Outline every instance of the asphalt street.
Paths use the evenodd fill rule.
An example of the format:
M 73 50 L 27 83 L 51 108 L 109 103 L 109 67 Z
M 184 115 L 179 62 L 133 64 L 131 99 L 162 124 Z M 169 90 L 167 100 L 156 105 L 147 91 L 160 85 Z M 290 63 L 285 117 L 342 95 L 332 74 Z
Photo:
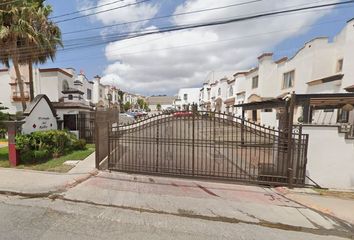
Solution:
M 111 207 L 96 206 L 92 204 L 77 203 L 39 198 L 33 199 L 0 195 L 0 239 L 4 240 L 31 239 L 41 240 L 42 239 L 111 239 L 207 239 L 228 239 L 232 240 L 263 239 L 281 240 L 285 239 L 290 240 L 306 239 L 317 240 L 327 240 L 347 239 L 335 236 L 327 236 L 326 233 L 306 233 L 299 231 L 291 231 L 261 226 L 257 224 L 231 223 L 221 221 L 211 221 L 179 216 L 172 216 L 155 213 L 149 213 Z

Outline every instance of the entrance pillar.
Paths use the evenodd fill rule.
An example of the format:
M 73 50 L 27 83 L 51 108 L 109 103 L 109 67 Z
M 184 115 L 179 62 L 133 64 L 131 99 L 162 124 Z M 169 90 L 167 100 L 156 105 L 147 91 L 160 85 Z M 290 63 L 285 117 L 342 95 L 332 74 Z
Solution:
M 7 125 L 8 131 L 8 142 L 9 158 L 10 166 L 14 167 L 20 164 L 20 157 L 17 151 L 16 150 L 16 143 L 15 138 L 19 128 L 23 123 L 24 125 L 24 121 L 5 121 L 3 122 Z

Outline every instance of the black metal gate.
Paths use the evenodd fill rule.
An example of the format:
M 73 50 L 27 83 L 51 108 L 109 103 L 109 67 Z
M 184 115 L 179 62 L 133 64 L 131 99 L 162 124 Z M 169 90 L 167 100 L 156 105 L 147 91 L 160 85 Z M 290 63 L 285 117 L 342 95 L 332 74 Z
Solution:
M 270 184 L 285 184 L 304 185 L 308 137 L 300 132 L 285 132 L 259 125 L 235 116 L 216 112 L 195 111 L 169 115 L 163 114 L 155 115 L 131 124 L 112 127 L 109 132 L 109 142 L 108 169 L 126 172 L 164 174 L 180 176 L 199 177 Z
M 81 139 L 85 139 L 87 143 L 94 143 L 95 139 L 94 140 L 95 132 L 95 113 L 93 112 L 80 112 L 77 117 L 77 128 L 79 132 L 79 138 Z

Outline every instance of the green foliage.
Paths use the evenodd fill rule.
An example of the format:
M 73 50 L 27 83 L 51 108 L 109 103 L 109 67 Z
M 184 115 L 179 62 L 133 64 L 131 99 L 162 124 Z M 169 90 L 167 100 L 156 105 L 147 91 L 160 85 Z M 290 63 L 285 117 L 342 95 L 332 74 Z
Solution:
M 161 109 L 161 104 L 158 103 L 156 106 L 157 110 L 160 111 Z
M 148 110 L 148 106 L 147 102 L 144 101 L 144 99 L 139 99 L 138 98 L 137 103 L 140 109 L 147 110 Z
M 131 103 L 130 102 L 126 102 L 123 107 L 124 107 L 124 110 L 127 111 L 130 109 L 131 109 Z
M 86 147 L 86 141 L 83 139 L 77 139 L 77 140 L 73 142 L 73 149 L 78 150 L 84 150 Z
M 81 150 L 85 149 L 86 145 L 85 140 L 77 139 L 75 135 L 67 131 L 57 130 L 51 130 L 47 131 L 34 132 L 30 134 L 24 135 L 16 135 L 16 149 L 20 151 L 21 162 L 28 163 L 32 161 L 43 161 L 52 157 L 57 158 L 66 153 L 70 152 L 74 150 Z

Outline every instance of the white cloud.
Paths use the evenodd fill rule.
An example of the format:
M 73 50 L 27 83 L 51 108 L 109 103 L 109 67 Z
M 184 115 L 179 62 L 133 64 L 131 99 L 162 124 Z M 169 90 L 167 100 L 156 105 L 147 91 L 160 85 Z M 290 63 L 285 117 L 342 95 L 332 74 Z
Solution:
M 148 19 L 156 15 L 159 9 L 159 5 L 147 2 L 135 4 L 142 0 L 131 0 L 117 1 L 115 4 L 113 0 L 98 0 L 96 4 L 93 4 L 92 1 L 86 0 L 77 0 L 77 3 L 79 10 L 90 8 L 97 6 L 103 6 L 84 12 L 84 14 L 93 13 L 99 13 L 90 18 L 93 20 L 98 21 L 106 25 L 118 24 L 122 23 L 131 22 L 143 19 Z M 148 21 L 145 21 L 136 23 L 133 24 L 121 25 L 114 30 L 116 31 L 134 30 L 142 27 L 146 25 Z M 103 12 L 107 10 L 110 11 Z
M 178 88 L 185 87 L 200 86 L 209 72 L 213 70 L 220 71 L 235 71 L 244 69 L 256 64 L 256 56 L 265 51 L 271 51 L 274 46 L 284 40 L 306 30 L 303 26 L 313 23 L 331 10 L 296 14 L 290 14 L 281 16 L 264 18 L 225 25 L 147 36 L 134 39 L 115 42 L 107 45 L 106 50 L 106 57 L 111 62 L 104 71 L 103 82 L 112 83 L 125 90 L 149 94 L 167 93 L 172 94 L 176 92 Z M 247 15 L 294 6 L 309 4 L 308 0 L 285 1 L 269 0 L 220 10 L 180 16 L 171 19 L 172 24 L 180 24 L 210 21 L 216 19 L 229 18 Z M 195 0 L 186 2 L 176 8 L 175 13 L 187 12 L 226 5 L 235 4 L 235 0 Z M 113 23 L 115 19 L 107 18 L 104 23 Z M 144 18 L 137 17 L 133 14 L 134 19 Z M 129 15 L 129 11 L 127 11 L 125 19 Z

